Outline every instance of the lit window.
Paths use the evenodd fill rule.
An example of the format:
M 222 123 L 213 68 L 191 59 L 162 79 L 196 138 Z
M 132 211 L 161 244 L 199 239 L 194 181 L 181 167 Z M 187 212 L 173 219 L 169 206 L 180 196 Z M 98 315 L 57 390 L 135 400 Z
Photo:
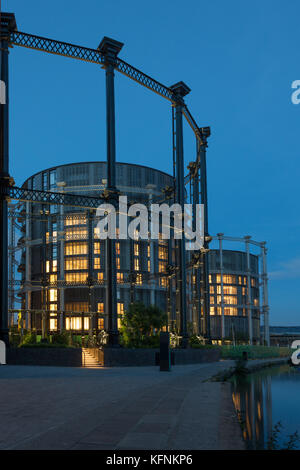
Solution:
M 118 269 L 119 271 L 120 267 L 120 259 L 118 256 L 116 259 L 116 269 Z
M 94 269 L 100 269 L 101 265 L 100 267 L 100 259 L 101 258 L 98 257 L 94 258 Z
M 134 258 L 134 269 L 135 271 L 139 271 L 140 267 L 139 266 L 139 260 L 138 258 Z
M 50 269 L 50 261 L 46 261 L 46 272 L 49 273 Z
M 97 272 L 97 277 L 98 281 L 103 281 L 104 280 L 104 276 L 103 272 L 99 272 L 98 274 Z
M 215 315 L 215 311 L 214 307 L 210 307 L 210 315 Z
M 215 291 L 214 287 L 215 286 L 210 286 L 210 293 L 214 294 L 214 289 Z
M 224 314 L 230 316 L 236 316 L 238 315 L 238 311 L 237 308 L 231 307 L 227 307 L 225 308 L 224 309 Z
M 235 296 L 224 296 L 224 302 L 225 304 L 229 304 L 229 305 L 231 304 L 236 305 L 237 303 L 237 297 Z
M 67 240 L 86 239 L 87 237 L 87 229 L 84 227 L 72 227 L 66 229 L 65 239 Z
M 103 318 L 99 318 L 98 321 L 98 329 L 103 330 L 104 328 L 104 320 Z
M 66 281 L 69 282 L 76 282 L 80 283 L 81 282 L 86 282 L 87 278 L 87 273 L 66 273 L 65 278 Z
M 66 243 L 65 246 L 65 255 L 80 255 L 87 254 L 88 252 L 88 247 L 87 243 L 77 242 L 73 242 L 69 243 Z
M 52 270 L 53 272 L 57 272 L 57 260 L 53 260 L 52 263 Z
M 159 273 L 163 273 L 166 272 L 166 263 L 164 262 L 159 261 L 159 267 L 158 265 L 159 270 L 158 268 Z
M 50 302 L 56 302 L 57 300 L 57 289 L 50 289 L 49 292 L 49 296 Z
M 119 255 L 120 255 L 120 244 L 118 241 L 115 245 L 116 250 L 116 254 Z
M 69 226 L 84 225 L 86 224 L 86 217 L 87 216 L 79 214 L 81 215 L 74 215 L 66 217 L 65 222 L 65 226 Z
M 151 269 L 151 263 L 149 259 L 147 262 L 147 269 L 149 273 Z
M 56 283 L 57 281 L 57 274 L 51 274 L 50 277 L 50 283 Z
M 67 317 L 66 320 L 66 329 L 69 330 L 77 330 L 77 331 L 82 329 L 82 318 L 80 317 Z M 84 330 L 88 330 L 89 328 L 89 319 L 88 317 L 84 317 L 83 322 L 83 328 Z
M 56 331 L 57 329 L 57 319 L 50 318 L 50 331 Z
M 100 254 L 101 247 L 100 242 L 95 242 L 94 245 L 94 254 Z
M 167 260 L 167 249 L 164 247 L 159 246 L 158 254 L 158 258 L 163 260 Z
M 235 295 L 237 294 L 237 287 L 231 286 L 224 286 L 223 291 L 224 289 L 224 294 Z
M 147 256 L 150 257 L 150 245 L 148 245 L 147 248 Z
M 123 273 L 118 272 L 117 275 L 117 282 L 123 282 Z
M 123 302 L 118 302 L 117 305 L 117 314 L 119 315 L 123 315 L 124 313 L 124 306 Z
M 134 243 L 134 256 L 139 256 L 139 245 L 138 243 Z
M 100 313 L 104 313 L 104 303 L 102 302 L 98 302 L 97 305 L 97 312 Z
M 88 269 L 88 262 L 87 258 L 83 258 L 77 257 L 79 258 L 74 258 L 66 259 L 65 262 L 65 270 L 81 270 Z
M 235 284 L 236 282 L 236 276 L 232 275 L 224 275 L 223 278 L 223 282 L 226 284 Z
M 142 283 L 142 274 L 137 274 L 136 277 L 136 283 L 137 285 L 141 285 Z

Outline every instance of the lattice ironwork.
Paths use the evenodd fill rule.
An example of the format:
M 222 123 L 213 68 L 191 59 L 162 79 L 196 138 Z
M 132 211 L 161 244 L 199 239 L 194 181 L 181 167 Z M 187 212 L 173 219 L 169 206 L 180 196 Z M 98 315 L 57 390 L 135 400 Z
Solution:
M 102 65 L 105 63 L 105 56 L 97 49 L 93 49 L 55 40 L 34 35 L 18 31 L 10 32 L 10 43 L 14 45 L 72 58 Z M 176 99 L 174 94 L 171 89 L 119 58 L 116 59 L 116 70 L 140 84 L 172 102 L 176 104 Z M 200 139 L 199 129 L 194 119 L 185 104 L 183 113 L 188 122 L 198 139 Z
M 13 187 L 9 187 L 9 197 L 16 200 L 48 204 L 63 205 L 67 205 L 75 207 L 88 208 L 92 208 L 96 209 L 103 201 L 103 197 L 94 198 L 96 197 L 78 195 L 65 193 L 59 193 L 47 191 L 35 190 L 31 190 L 23 188 Z
M 196 121 L 195 120 L 191 114 L 187 106 L 185 105 L 183 109 L 183 114 L 185 117 L 190 126 L 194 132 L 197 138 L 197 139 L 201 140 L 201 132 L 197 125 Z
M 10 38 L 11 44 L 54 54 L 77 59 L 89 62 L 100 64 L 104 64 L 104 56 L 97 50 L 51 39 L 29 34 L 22 32 L 16 31 L 11 33 Z
M 167 87 L 149 76 L 145 74 L 141 71 L 122 60 L 117 58 L 116 70 L 125 75 L 144 86 L 149 89 L 169 100 L 174 102 L 174 95 L 170 88 Z
M 54 54 L 77 59 L 99 64 L 104 64 L 105 58 L 103 54 L 98 50 L 84 47 L 50 39 L 17 31 L 11 33 L 10 38 L 11 44 Z M 122 60 L 117 58 L 116 70 L 155 92 L 164 97 L 172 101 L 173 99 L 173 93 L 169 88 Z

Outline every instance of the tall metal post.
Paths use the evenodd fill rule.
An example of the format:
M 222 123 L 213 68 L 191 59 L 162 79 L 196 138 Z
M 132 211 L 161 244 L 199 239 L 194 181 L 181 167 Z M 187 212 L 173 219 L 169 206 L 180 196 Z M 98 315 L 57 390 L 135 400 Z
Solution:
M 217 234 L 219 241 L 219 245 L 220 263 L 220 267 L 221 287 L 221 335 L 222 341 L 224 340 L 225 336 L 225 327 L 224 306 L 224 290 L 223 273 L 224 269 L 223 262 L 223 243 L 222 245 L 224 233 L 219 233 Z
M 64 282 L 65 276 L 65 268 L 64 264 L 65 260 L 65 215 L 64 206 L 60 205 L 59 209 L 59 213 L 60 217 L 59 219 L 58 234 L 57 232 L 58 237 L 57 239 L 59 243 L 59 260 L 58 267 L 59 265 L 58 279 Z M 65 287 L 60 287 L 59 292 L 59 309 L 57 309 L 57 330 L 61 332 L 64 328 L 65 320 Z M 59 192 L 63 193 L 67 184 L 64 180 L 56 183 L 56 185 L 59 189 Z
M 154 274 L 155 270 L 154 261 L 154 243 L 151 237 L 149 237 L 150 257 L 150 276 L 153 276 L 152 277 L 150 281 L 150 305 L 155 305 L 155 281 Z M 156 186 L 155 184 L 149 184 L 145 187 L 149 192 L 149 197 L 148 201 L 149 209 L 149 226 L 151 223 L 151 205 L 153 201 L 153 197 Z
M 9 86 L 8 63 L 8 59 L 9 33 L 16 29 L 15 15 L 7 13 L 1 13 L 0 28 L 0 83 L 1 91 L 0 114 L 0 257 L 1 261 L 0 272 L 0 340 L 2 340 L 9 346 L 8 313 L 8 216 L 7 199 L 9 192 L 10 179 L 9 172 L 9 109 L 8 90 Z
M 124 44 L 104 36 L 98 48 L 101 53 L 105 56 L 105 62 L 104 67 L 106 71 L 106 103 L 107 137 L 107 184 L 108 202 L 115 206 L 117 201 L 116 178 L 116 156 L 115 133 L 115 110 L 114 87 L 114 70 L 116 66 L 117 56 Z M 107 279 L 106 296 L 106 308 L 108 316 L 108 345 L 112 347 L 118 346 L 119 342 L 118 335 L 117 308 L 117 290 L 116 267 L 116 259 L 115 240 L 109 237 L 106 242 L 106 275 Z
M 190 92 L 189 88 L 184 82 L 180 82 L 170 87 L 174 94 L 175 106 L 176 147 L 176 202 L 182 206 L 182 214 L 184 210 L 185 198 L 184 171 L 183 135 L 183 118 L 182 120 L 184 103 L 183 97 Z M 180 300 L 180 334 L 182 337 L 182 347 L 188 347 L 187 315 L 187 300 L 186 285 L 187 281 L 186 274 L 186 256 L 184 230 L 182 232 L 182 237 L 178 242 L 179 265 L 178 280 Z
M 252 345 L 253 341 L 253 334 L 252 313 L 252 302 L 251 287 L 250 266 L 250 252 L 249 241 L 251 238 L 251 236 L 246 236 L 244 237 L 245 241 L 246 250 L 247 266 L 247 298 L 248 320 L 249 340 L 249 344 Z
M 49 210 L 44 208 L 40 210 L 41 220 L 42 243 L 41 258 L 41 280 L 43 301 L 42 304 L 42 319 L 41 317 L 42 325 L 42 337 L 44 340 L 48 332 L 48 295 L 47 289 L 49 276 L 47 272 L 47 268 L 46 263 L 50 258 L 52 262 L 52 257 L 49 253 L 49 245 L 48 247 L 49 237 L 47 242 L 46 233 L 48 229 L 48 238 L 50 235 L 50 223 Z
M 195 268 L 195 289 L 193 289 L 195 292 L 194 296 L 196 297 L 195 301 L 197 324 L 197 332 L 199 335 L 202 334 L 201 325 L 201 275 L 199 261 Z M 194 171 L 193 182 L 193 231 L 197 230 L 196 229 L 196 214 L 197 206 L 200 202 L 199 185 L 199 168 L 197 163 L 193 162 L 189 165 L 192 173 Z M 197 152 L 198 150 L 197 138 L 196 140 Z
M 94 247 L 93 242 L 93 231 L 92 214 L 91 210 L 87 210 L 87 217 L 88 239 L 88 275 L 87 279 L 88 289 L 88 302 L 89 324 L 89 333 L 91 334 L 96 328 L 94 315 L 92 313 L 92 290 L 94 285 L 93 272 Z
M 203 269 L 204 277 L 203 281 L 204 291 L 204 304 L 205 330 L 205 336 L 208 342 L 211 342 L 210 320 L 209 288 L 209 255 L 208 251 L 209 247 L 209 241 L 210 239 L 208 229 L 208 207 L 207 184 L 206 154 L 207 143 L 207 139 L 210 135 L 210 127 L 205 127 L 201 128 L 200 141 L 198 139 L 200 162 L 201 202 L 204 206 L 204 249 L 205 251 L 203 255 Z
M 25 220 L 25 260 L 25 279 L 26 283 L 25 300 L 25 308 L 30 326 L 32 329 L 32 314 L 28 312 L 31 308 L 31 292 L 30 288 L 31 280 L 31 264 L 30 262 L 32 250 L 31 249 L 31 230 L 30 207 L 30 203 L 26 201 L 26 214 L 27 216 Z M 25 326 L 28 328 L 28 325 Z
M 263 292 L 262 290 L 263 302 L 264 327 L 264 339 L 266 343 L 267 346 L 270 346 L 270 342 L 269 321 L 269 316 L 268 293 L 268 288 L 267 265 L 267 253 L 266 242 L 261 243 L 262 268 L 262 284 Z

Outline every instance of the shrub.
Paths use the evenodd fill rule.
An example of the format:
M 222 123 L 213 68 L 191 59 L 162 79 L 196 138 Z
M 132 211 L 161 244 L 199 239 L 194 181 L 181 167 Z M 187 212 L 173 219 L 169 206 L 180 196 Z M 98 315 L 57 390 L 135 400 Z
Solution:
M 189 343 L 191 347 L 196 347 L 200 345 L 204 345 L 205 344 L 205 340 L 204 337 L 197 335 L 194 334 L 189 337 Z
M 37 342 L 37 336 L 35 331 L 30 331 L 32 332 L 27 332 L 23 337 L 23 339 L 21 343 L 21 345 L 29 345 L 36 344 Z
M 63 345 L 70 346 L 72 343 L 72 338 L 71 333 L 66 331 L 62 331 L 61 333 L 56 333 L 52 334 L 51 341 L 52 344 Z
M 121 343 L 126 347 L 159 347 L 159 337 L 158 335 L 160 331 L 167 323 L 167 315 L 157 307 L 152 305 L 150 306 L 146 306 L 140 302 L 137 302 L 130 304 L 122 319 L 121 334 Z

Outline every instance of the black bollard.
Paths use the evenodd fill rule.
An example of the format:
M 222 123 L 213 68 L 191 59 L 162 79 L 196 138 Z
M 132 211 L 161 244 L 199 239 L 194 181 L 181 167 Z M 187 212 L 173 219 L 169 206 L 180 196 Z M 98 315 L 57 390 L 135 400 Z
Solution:
M 247 351 L 243 351 L 242 356 L 242 357 L 244 361 L 248 361 L 248 352 Z
M 170 371 L 171 369 L 171 363 L 170 342 L 170 336 L 168 332 L 161 332 L 160 335 L 160 350 L 159 359 L 160 367 L 160 371 Z

